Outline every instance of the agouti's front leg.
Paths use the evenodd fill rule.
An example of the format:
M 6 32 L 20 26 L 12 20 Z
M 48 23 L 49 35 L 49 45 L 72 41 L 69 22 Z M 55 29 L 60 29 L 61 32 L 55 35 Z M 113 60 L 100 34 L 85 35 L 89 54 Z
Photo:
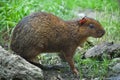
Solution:
M 65 59 L 68 63 L 70 67 L 74 74 L 75 73 L 77 75 L 80 73 L 78 71 L 75 67 L 73 57 L 75 53 L 74 53 L 76 48 L 74 47 L 75 48 L 66 49 L 66 51 L 64 53 L 64 57 Z
M 73 57 L 65 55 L 65 58 L 68 63 L 69 64 L 71 69 L 72 69 L 73 73 L 75 73 L 77 76 L 79 73 L 77 69 L 76 69 L 74 64 Z

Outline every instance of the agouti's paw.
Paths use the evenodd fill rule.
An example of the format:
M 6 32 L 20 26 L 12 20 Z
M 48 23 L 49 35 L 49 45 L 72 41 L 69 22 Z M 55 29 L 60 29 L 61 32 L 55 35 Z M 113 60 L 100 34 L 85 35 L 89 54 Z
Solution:
M 76 75 L 79 75 L 79 73 L 77 69 L 73 69 L 73 73 Z

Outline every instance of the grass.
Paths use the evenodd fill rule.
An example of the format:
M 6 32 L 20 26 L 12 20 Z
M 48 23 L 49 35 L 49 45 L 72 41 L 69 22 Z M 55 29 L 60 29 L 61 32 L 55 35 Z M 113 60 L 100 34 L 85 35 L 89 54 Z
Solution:
M 86 77 L 90 79 L 93 78 L 99 77 L 101 79 L 105 79 L 103 78 L 107 75 L 108 71 L 108 67 L 110 63 L 110 59 L 109 61 L 108 59 L 104 57 L 103 60 L 99 61 L 101 60 L 97 60 L 97 58 L 95 59 L 94 57 L 93 59 L 89 58 L 85 59 L 81 59 L 81 55 L 79 51 L 78 54 L 76 54 L 74 58 L 75 58 L 75 62 L 77 63 L 77 67 L 80 73 L 80 77 L 82 78 Z
M 117 0 L 80 0 L 72 0 L 74 1 L 68 0 L 0 0 L 0 44 L 2 45 L 6 45 L 4 44 L 9 43 L 11 31 L 20 20 L 25 16 L 33 12 L 37 12 L 41 11 L 48 12 L 52 13 L 66 20 L 72 19 L 75 16 L 73 11 L 77 10 L 78 9 L 83 9 L 83 10 L 87 9 L 91 9 L 96 11 L 99 13 L 95 13 L 99 16 L 95 17 L 101 22 L 104 27 L 106 31 L 106 35 L 103 38 L 99 39 L 89 39 L 95 44 L 97 44 L 104 41 L 109 41 L 120 42 L 120 23 L 119 25 L 120 20 L 119 16 L 120 12 L 119 6 L 117 2 Z M 105 60 L 101 62 L 94 60 L 90 59 L 82 60 L 78 57 L 80 57 L 80 55 L 76 55 L 78 56 L 75 56 L 75 60 L 78 64 L 78 67 L 80 71 L 85 72 L 83 71 L 82 70 L 81 65 L 84 66 L 88 66 L 89 74 L 87 74 L 91 77 L 99 76 L 104 77 L 107 72 L 106 69 L 108 67 L 109 61 L 105 59 Z

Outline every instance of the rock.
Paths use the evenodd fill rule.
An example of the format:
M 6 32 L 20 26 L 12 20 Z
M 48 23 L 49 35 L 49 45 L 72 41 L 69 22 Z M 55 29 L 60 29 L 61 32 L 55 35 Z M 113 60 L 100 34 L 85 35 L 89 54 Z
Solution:
M 120 58 L 115 58 L 113 59 L 112 59 L 109 65 L 109 68 L 111 66 L 112 67 L 118 63 L 120 63 Z
M 84 55 L 85 58 L 94 57 L 103 56 L 101 55 L 106 54 L 113 58 L 114 57 L 120 57 L 120 44 L 115 43 L 111 42 L 104 42 L 104 43 L 97 45 L 88 50 Z
M 110 77 L 114 78 L 115 76 L 120 76 L 120 58 L 114 58 L 113 60 L 111 60 L 110 64 L 109 64 L 109 69 L 108 69 L 109 70 L 107 76 Z M 111 78 L 110 79 L 109 78 L 107 78 L 107 80 L 112 80 Z M 113 79 L 114 80 L 114 79 Z M 115 79 L 116 80 L 116 79 Z
M 120 75 L 114 77 L 110 77 L 103 80 L 120 80 Z
M 19 56 L 11 53 L 5 50 L 0 46 L 0 79 L 7 80 L 43 80 L 43 74 L 41 69 L 31 64 Z
M 120 63 L 118 63 L 114 66 L 113 66 L 112 70 L 116 73 L 119 73 L 120 75 Z

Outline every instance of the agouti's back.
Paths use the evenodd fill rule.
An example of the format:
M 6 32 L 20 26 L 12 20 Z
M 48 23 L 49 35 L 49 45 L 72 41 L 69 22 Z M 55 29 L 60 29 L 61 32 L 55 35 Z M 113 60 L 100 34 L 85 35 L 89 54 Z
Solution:
M 105 32 L 100 23 L 97 21 L 93 19 L 86 17 L 85 17 L 82 19 L 74 21 L 65 21 L 52 14 L 41 12 L 37 13 L 35 13 L 28 16 L 22 19 L 17 25 L 14 29 L 13 32 L 12 36 L 11 45 L 10 44 L 11 49 L 22 57 L 29 61 L 36 57 L 39 53 L 46 52 L 59 52 L 61 57 L 65 56 L 64 57 L 71 67 L 73 71 L 73 72 L 77 73 L 76 69 L 74 67 L 72 59 L 73 56 L 76 48 L 80 45 L 84 43 L 87 39 L 89 37 L 94 37 L 96 38 L 101 37 L 103 36 Z
M 31 52 L 31 49 L 36 47 L 40 49 L 40 53 L 41 51 L 48 52 L 56 52 L 60 51 L 59 47 L 63 48 L 64 45 L 68 45 L 66 44 L 68 43 L 64 44 L 64 42 L 68 42 L 70 41 L 71 34 L 70 33 L 70 27 L 68 26 L 67 25 L 63 20 L 51 14 L 43 13 L 35 13 L 22 19 L 15 28 L 13 32 L 11 43 L 11 49 L 17 53 L 22 54 L 23 54 L 24 57 L 29 51 Z M 27 51 L 26 49 L 27 47 Z M 33 55 L 32 53 L 31 55 Z M 30 50 L 29 49 L 30 47 Z

